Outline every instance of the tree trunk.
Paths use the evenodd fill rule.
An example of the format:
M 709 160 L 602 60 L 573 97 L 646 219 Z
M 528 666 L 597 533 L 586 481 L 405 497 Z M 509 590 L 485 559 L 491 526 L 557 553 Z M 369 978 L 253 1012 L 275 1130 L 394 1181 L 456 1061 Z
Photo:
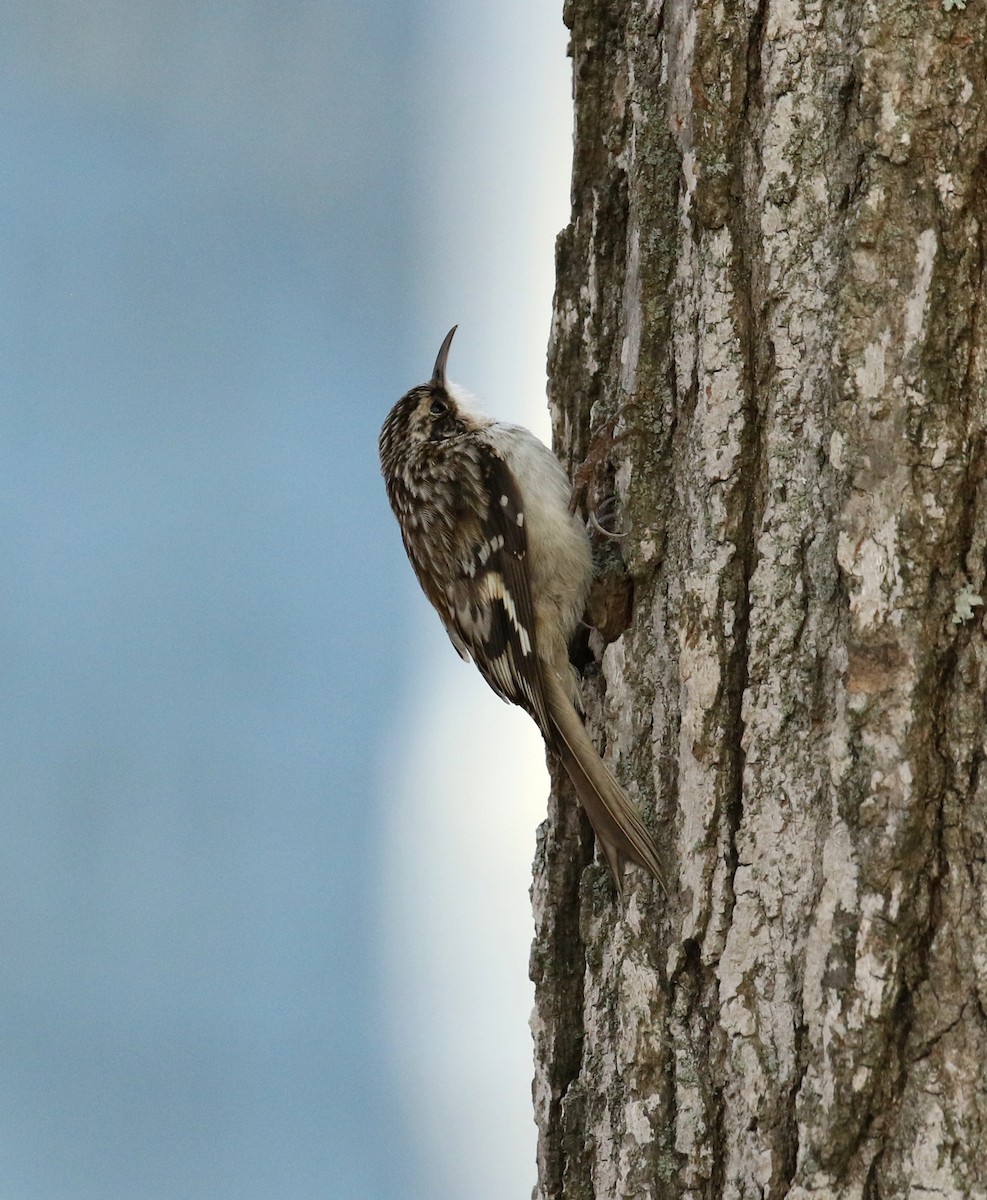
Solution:
M 636 871 L 622 912 L 604 866 L 591 863 L 593 840 L 560 776 L 541 840 L 533 887 L 538 1198 L 987 1196 L 987 655 L 985 611 L 987 364 L 987 22 L 983 0 L 685 0 L 570 0 L 576 119 L 572 223 L 561 236 L 550 372 L 557 441 L 597 510 L 610 497 L 624 540 L 600 539 L 601 566 L 585 690 L 593 735 L 661 838 L 675 883 L 668 898 Z

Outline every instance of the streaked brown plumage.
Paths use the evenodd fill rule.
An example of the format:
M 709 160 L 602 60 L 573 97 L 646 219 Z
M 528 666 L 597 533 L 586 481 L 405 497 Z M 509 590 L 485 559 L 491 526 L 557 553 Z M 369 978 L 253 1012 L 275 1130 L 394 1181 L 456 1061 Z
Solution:
M 461 657 L 472 659 L 492 689 L 505 700 L 521 706 L 535 719 L 550 750 L 559 756 L 588 815 L 620 892 L 623 888 L 622 861 L 626 859 L 645 867 L 664 886 L 658 850 L 642 819 L 593 746 L 580 717 L 577 681 L 568 656 L 568 643 L 582 615 L 593 572 L 591 551 L 585 527 L 569 510 L 570 484 L 558 460 L 533 434 L 519 426 L 496 422 L 478 411 L 464 393 L 446 381 L 446 362 L 455 327 L 442 342 L 431 381 L 411 390 L 391 409 L 380 434 L 380 458 L 389 500 L 398 519 L 405 548 L 420 583 Z

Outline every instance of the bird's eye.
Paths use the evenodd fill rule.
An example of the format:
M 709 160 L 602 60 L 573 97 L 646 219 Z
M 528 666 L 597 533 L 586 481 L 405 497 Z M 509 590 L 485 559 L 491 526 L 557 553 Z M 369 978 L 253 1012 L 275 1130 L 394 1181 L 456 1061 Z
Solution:
M 443 399 L 436 398 L 431 401 L 429 412 L 430 411 L 431 415 L 438 417 L 445 414 L 448 410 L 448 405 Z

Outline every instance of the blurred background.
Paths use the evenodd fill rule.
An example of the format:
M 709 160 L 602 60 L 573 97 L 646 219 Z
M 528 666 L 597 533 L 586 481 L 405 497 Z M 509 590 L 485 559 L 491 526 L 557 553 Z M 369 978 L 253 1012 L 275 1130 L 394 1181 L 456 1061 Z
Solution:
M 528 718 L 503 706 L 456 656 L 416 587 L 378 476 L 376 434 L 391 403 L 429 375 L 442 336 L 458 321 L 449 372 L 497 414 L 548 432 L 543 390 L 556 232 L 567 222 L 571 119 L 561 0 L 506 0 L 495 6 L 387 0 L 5 0 L 0 18 L 0 577 L 3 589 L 0 800 L 0 1196 L 10 1200 L 526 1198 L 534 1181 L 528 967 L 530 864 L 547 786 L 540 744 Z

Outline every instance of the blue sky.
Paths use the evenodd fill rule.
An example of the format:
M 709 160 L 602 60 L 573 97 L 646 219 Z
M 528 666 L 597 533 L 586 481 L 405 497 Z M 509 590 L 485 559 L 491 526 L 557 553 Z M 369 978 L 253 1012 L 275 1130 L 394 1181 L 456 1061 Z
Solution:
M 426 377 L 446 328 L 461 323 L 450 371 L 504 417 L 542 423 L 554 235 L 566 218 L 570 129 L 565 35 L 556 3 L 511 1 L 481 14 L 450 3 L 195 2 L 14 0 L 5 6 L 0 51 L 0 339 L 0 544 L 3 567 L 0 894 L 0 1195 L 23 1200 L 462 1197 L 526 1193 L 534 1178 L 528 1090 L 527 873 L 545 790 L 537 738 L 461 667 L 411 579 L 377 474 L 376 430 L 398 394 Z

